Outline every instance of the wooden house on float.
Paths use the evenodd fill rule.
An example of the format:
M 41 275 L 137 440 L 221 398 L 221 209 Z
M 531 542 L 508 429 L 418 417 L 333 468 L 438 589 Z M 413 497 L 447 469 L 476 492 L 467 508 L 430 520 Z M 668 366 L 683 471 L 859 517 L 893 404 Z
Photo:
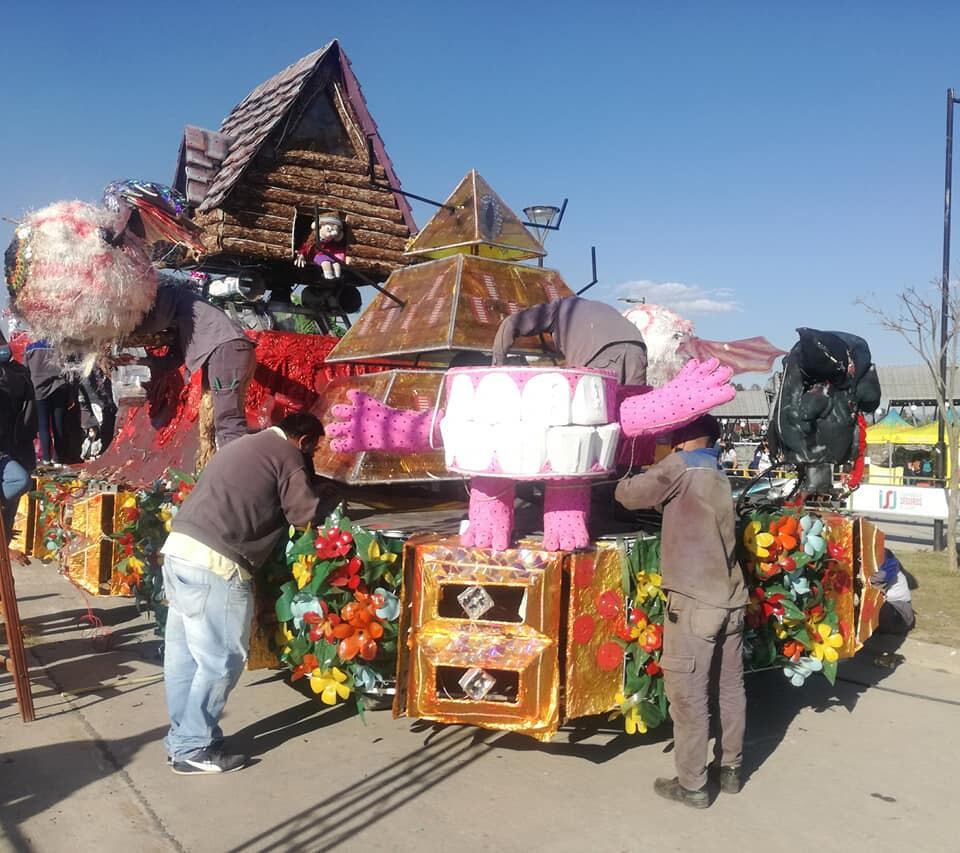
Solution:
M 325 285 L 320 268 L 310 265 L 301 270 L 294 266 L 295 251 L 311 236 L 311 224 L 318 215 L 337 214 L 345 226 L 344 250 L 351 260 L 342 280 L 351 284 L 363 284 L 365 278 L 380 283 L 405 262 L 403 252 L 407 241 L 416 230 L 409 204 L 397 190 L 399 182 L 346 54 L 335 39 L 258 86 L 231 111 L 217 132 L 188 126 L 181 144 L 174 183 L 194 209 L 194 221 L 201 226 L 207 253 L 204 266 L 223 264 L 259 265 L 272 285 L 290 283 Z M 370 175 L 369 150 L 373 153 L 373 181 Z

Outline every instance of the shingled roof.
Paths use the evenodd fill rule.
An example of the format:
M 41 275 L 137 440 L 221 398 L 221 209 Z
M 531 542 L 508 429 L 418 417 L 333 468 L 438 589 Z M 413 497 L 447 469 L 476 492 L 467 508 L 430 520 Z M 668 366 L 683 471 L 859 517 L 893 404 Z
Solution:
M 220 134 L 229 139 L 229 150 L 209 184 L 206 194 L 197 210 L 203 212 L 215 209 L 223 203 L 269 137 L 289 114 L 309 81 L 321 68 L 326 60 L 338 63 L 347 97 L 361 124 L 364 134 L 372 135 L 376 159 L 383 168 L 391 185 L 399 188 L 399 182 L 347 57 L 336 39 L 322 48 L 306 56 L 255 88 L 230 113 L 221 125 Z M 416 231 L 411 209 L 402 195 L 393 194 L 410 230 Z M 185 167 L 185 146 L 181 146 L 181 155 L 177 170 L 178 179 Z

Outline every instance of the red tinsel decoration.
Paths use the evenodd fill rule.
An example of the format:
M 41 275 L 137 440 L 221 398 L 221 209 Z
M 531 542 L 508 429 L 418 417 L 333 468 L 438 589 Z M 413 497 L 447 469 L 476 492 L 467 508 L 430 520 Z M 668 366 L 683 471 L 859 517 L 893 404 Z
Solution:
M 865 455 L 867 444 L 867 424 L 864 416 L 861 412 L 857 417 L 858 439 L 858 446 L 857 457 L 849 474 L 845 478 L 847 487 L 852 490 L 857 488 L 860 484 L 863 477 L 865 462 Z

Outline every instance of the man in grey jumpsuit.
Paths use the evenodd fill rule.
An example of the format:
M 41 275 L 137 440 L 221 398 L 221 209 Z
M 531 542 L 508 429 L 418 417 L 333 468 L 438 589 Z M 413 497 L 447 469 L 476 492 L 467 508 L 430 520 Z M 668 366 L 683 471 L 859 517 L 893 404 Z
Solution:
M 241 329 L 221 310 L 207 302 L 190 288 L 180 284 L 160 283 L 154 306 L 133 334 L 153 334 L 166 330 L 174 330 L 179 348 L 163 358 L 147 360 L 152 369 L 169 369 L 184 363 L 189 374 L 202 370 L 212 393 L 217 447 L 221 448 L 248 432 L 242 393 L 256 366 L 254 346 Z
M 500 324 L 493 347 L 492 359 L 495 366 L 503 365 L 516 337 L 550 333 L 567 366 L 603 369 L 614 372 L 623 385 L 646 385 L 647 352 L 643 339 L 638 329 L 614 308 L 604 303 L 573 296 L 533 306 L 505 318 Z
M 719 422 L 708 414 L 673 432 L 674 452 L 639 475 L 620 481 L 615 492 L 616 500 L 628 509 L 658 508 L 663 514 L 661 557 L 662 587 L 668 594 L 661 663 L 674 726 L 677 778 L 655 780 L 655 793 L 696 808 L 707 808 L 707 755 L 712 701 L 719 706 L 720 787 L 726 793 L 738 793 L 746 713 L 742 658 L 744 615 L 748 597 L 744 577 L 736 559 L 735 513 L 728 479 L 719 466 L 715 444 L 720 434 Z

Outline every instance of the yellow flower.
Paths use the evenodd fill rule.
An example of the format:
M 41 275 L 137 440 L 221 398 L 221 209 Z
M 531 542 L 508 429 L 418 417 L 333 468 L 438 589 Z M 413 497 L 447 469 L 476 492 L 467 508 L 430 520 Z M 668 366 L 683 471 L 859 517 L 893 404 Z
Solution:
M 292 568 L 292 573 L 298 584 L 298 589 L 301 589 L 312 580 L 312 569 L 313 565 L 316 561 L 316 555 L 304 554 L 298 557 Z
M 171 532 L 173 515 L 170 509 L 169 505 L 165 504 L 160 507 L 159 513 L 159 517 L 163 523 L 164 527 L 167 532 Z
M 397 560 L 397 554 L 389 551 L 381 551 L 377 539 L 373 537 L 368 548 L 368 556 L 370 560 L 383 562 L 391 564 Z
M 752 521 L 746 526 L 743 536 L 743 544 L 749 552 L 760 558 L 764 558 L 770 556 L 769 546 L 775 542 L 775 537 L 767 532 L 761 532 L 761 525 L 759 521 Z
M 662 577 L 659 573 L 653 572 L 640 571 L 636 577 L 637 589 L 636 587 L 635 599 L 638 603 L 643 604 L 649 599 L 658 597 L 662 599 L 667 598 L 661 589 L 662 581 Z
M 622 693 L 617 693 L 615 699 L 620 707 L 620 712 L 624 718 L 624 727 L 627 734 L 645 734 L 647 731 L 647 727 L 640 714 L 637 705 L 632 698 L 628 700 Z M 618 712 L 614 712 L 611 716 L 611 720 L 615 718 Z
M 122 508 L 137 508 L 137 500 L 135 495 L 130 495 L 132 496 L 127 497 L 123 504 L 122 503 Z
M 282 652 L 287 654 L 290 650 L 288 643 L 294 639 L 294 635 L 293 634 L 284 623 L 281 623 L 278 628 L 276 635 L 276 641 L 277 645 L 282 647 Z
M 843 647 L 843 639 L 841 633 L 832 633 L 832 629 L 827 624 L 821 623 L 817 626 L 817 633 L 819 640 L 815 638 L 813 642 L 813 654 L 817 659 L 829 662 L 833 662 L 838 660 L 838 654 L 837 649 Z
M 348 676 L 334 666 L 331 670 L 314 669 L 310 677 L 310 685 L 313 692 L 320 695 L 321 700 L 324 704 L 331 705 L 336 704 L 338 698 L 345 699 L 349 697 L 351 691 L 349 686 L 345 684 Z
M 132 556 L 128 558 L 127 565 L 129 571 L 141 574 L 144 567 L 144 562 L 136 557 Z

